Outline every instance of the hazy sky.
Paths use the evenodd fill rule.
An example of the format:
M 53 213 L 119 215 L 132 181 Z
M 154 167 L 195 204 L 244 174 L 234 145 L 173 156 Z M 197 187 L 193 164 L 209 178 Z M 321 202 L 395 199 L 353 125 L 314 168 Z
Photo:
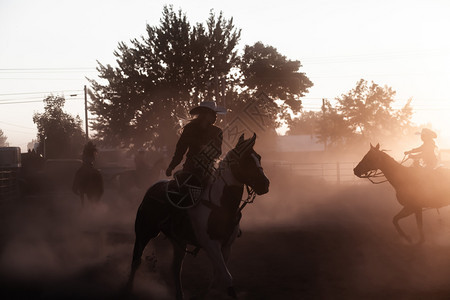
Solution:
M 164 4 L 173 4 L 175 9 L 182 8 L 191 23 L 206 21 L 211 8 L 217 12 L 222 11 L 227 18 L 234 17 L 235 26 L 242 29 L 240 48 L 259 41 L 277 48 L 280 53 L 294 60 L 301 60 L 302 69 L 314 84 L 303 100 L 305 109 L 316 109 L 320 107 L 322 97 L 332 99 L 352 89 L 361 78 L 392 87 L 397 93 L 395 108 L 401 106 L 411 97 L 415 108 L 414 121 L 418 123 L 430 122 L 442 137 L 450 137 L 450 129 L 446 133 L 450 111 L 450 97 L 447 90 L 450 82 L 450 1 L 379 0 L 375 1 L 348 0 L 342 1 L 287 1 L 161 1 L 149 0 L 109 1 L 81 0 L 77 1 L 47 0 L 0 0 L 0 127 L 6 135 L 11 146 L 20 146 L 25 152 L 26 144 L 36 137 L 36 127 L 32 120 L 33 112 L 43 112 L 42 98 L 50 94 L 64 94 L 67 100 L 66 111 L 74 115 L 79 114 L 84 120 L 83 85 L 89 85 L 85 77 L 96 78 L 96 60 L 104 64 L 115 62 L 113 54 L 118 42 L 125 41 L 144 35 L 146 24 L 158 25 Z M 447 141 L 441 138 L 440 145 L 450 145 Z

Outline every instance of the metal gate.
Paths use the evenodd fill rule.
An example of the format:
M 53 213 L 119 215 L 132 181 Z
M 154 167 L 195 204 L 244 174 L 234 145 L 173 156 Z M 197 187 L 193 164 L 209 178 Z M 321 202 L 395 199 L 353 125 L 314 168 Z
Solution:
M 19 168 L 0 168 L 0 199 L 3 200 L 18 198 L 19 196 Z

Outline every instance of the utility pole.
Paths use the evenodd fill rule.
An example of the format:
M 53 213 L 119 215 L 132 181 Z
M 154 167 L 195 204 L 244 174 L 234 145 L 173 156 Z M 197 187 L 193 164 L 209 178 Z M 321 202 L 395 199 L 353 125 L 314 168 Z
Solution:
M 89 140 L 88 123 L 88 117 L 87 100 L 87 88 L 85 84 L 84 86 L 84 92 L 85 108 L 85 126 L 86 136 L 86 140 Z
M 325 107 L 326 101 L 327 100 L 323 98 L 322 101 L 322 116 L 324 119 L 325 121 L 326 105 Z M 324 149 L 326 152 L 327 148 L 327 145 L 328 133 L 325 133 L 324 142 Z

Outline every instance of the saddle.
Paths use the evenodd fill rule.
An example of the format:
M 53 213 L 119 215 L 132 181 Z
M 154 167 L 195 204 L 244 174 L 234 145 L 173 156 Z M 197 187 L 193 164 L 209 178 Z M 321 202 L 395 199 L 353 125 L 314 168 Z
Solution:
M 185 171 L 179 171 L 174 174 L 174 179 L 168 182 L 166 186 L 166 197 L 168 202 L 176 208 L 181 209 L 186 209 L 191 208 L 197 205 L 200 201 L 200 197 L 202 193 L 203 189 L 201 180 L 193 173 Z

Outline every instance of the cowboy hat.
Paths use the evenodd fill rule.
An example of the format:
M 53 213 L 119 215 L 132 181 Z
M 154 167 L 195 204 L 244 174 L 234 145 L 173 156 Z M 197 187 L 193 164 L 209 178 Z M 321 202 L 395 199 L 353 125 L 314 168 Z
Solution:
M 223 107 L 217 106 L 215 102 L 209 101 L 203 101 L 205 102 L 201 102 L 200 105 L 191 109 L 189 113 L 192 115 L 197 115 L 206 110 L 207 111 L 209 110 L 214 112 L 218 114 L 226 114 L 227 110 L 227 109 Z
M 415 134 L 425 135 L 423 136 L 428 136 L 434 139 L 435 138 L 437 138 L 437 134 L 433 131 L 427 128 L 423 128 L 420 133 L 418 132 Z

